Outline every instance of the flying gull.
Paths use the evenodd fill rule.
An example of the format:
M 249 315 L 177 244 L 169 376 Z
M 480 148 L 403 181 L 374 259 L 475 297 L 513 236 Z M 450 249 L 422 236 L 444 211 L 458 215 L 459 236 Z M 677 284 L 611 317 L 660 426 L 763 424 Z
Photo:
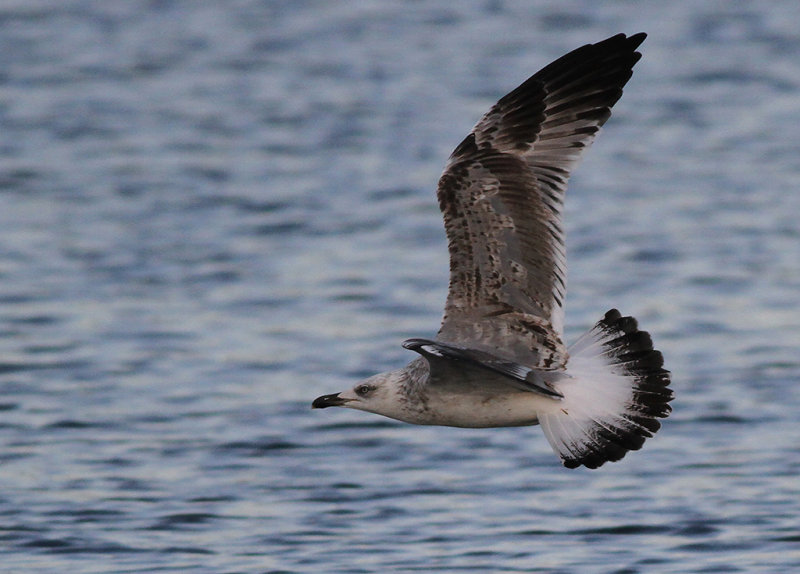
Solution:
M 452 153 L 439 181 L 437 195 L 443 213 L 450 254 L 450 285 L 441 326 L 435 340 L 416 338 L 405 341 L 402 346 L 421 355 L 401 369 L 375 375 L 342 392 L 314 399 L 312 408 L 339 406 L 371 412 L 413 424 L 481 428 L 540 424 L 552 448 L 565 466 L 595 468 L 637 449 L 661 427 L 658 419 L 670 414 L 670 376 L 648 333 L 638 329 L 637 321 L 613 309 L 569 347 L 562 341 L 566 271 L 562 208 L 569 173 L 609 116 L 641 55 L 636 49 L 647 36 L 643 33 L 627 37 L 622 34 L 577 49 L 551 63 L 497 102 Z

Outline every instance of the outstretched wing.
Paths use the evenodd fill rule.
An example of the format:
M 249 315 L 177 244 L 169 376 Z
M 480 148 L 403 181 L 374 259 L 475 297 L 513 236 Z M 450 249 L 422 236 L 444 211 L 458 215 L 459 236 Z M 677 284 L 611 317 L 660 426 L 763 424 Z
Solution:
M 641 55 L 636 51 L 646 34 L 627 36 L 620 34 L 596 44 L 583 46 L 551 63 L 497 102 L 453 152 L 440 180 L 437 195 L 444 218 L 450 253 L 450 287 L 438 340 L 480 348 L 540 369 L 560 369 L 566 360 L 566 349 L 561 339 L 566 278 L 566 262 L 561 213 L 569 173 L 609 116 Z

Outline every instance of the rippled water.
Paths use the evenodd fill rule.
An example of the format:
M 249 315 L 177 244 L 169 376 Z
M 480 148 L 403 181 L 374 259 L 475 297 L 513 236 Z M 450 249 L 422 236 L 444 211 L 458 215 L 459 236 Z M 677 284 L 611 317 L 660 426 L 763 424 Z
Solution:
M 800 567 L 800 434 L 797 383 L 800 372 L 800 154 L 800 46 L 794 2 L 358 2 L 18 1 L 0 6 L 0 569 L 11 572 L 520 572 L 584 573 L 789 572 Z M 562 469 L 537 428 L 474 430 L 412 427 L 355 411 L 309 411 L 314 396 L 342 389 L 355 378 L 406 362 L 401 340 L 436 332 L 445 294 L 447 253 L 433 190 L 446 156 L 488 106 L 539 67 L 575 47 L 620 32 L 649 32 L 640 64 L 611 120 L 571 182 L 567 208 L 570 284 L 567 319 L 570 340 L 614 306 L 638 317 L 663 351 L 674 375 L 675 413 L 643 451 L 596 471 Z

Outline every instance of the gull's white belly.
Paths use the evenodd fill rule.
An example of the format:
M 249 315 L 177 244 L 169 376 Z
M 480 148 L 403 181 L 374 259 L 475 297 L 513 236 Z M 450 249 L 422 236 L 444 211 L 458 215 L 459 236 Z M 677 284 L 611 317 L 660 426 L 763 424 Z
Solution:
M 424 410 L 418 413 L 420 420 L 407 421 L 421 424 L 477 428 L 533 425 L 538 423 L 538 411 L 546 403 L 552 404 L 554 400 L 531 392 L 517 391 L 509 391 L 500 393 L 482 393 L 478 392 L 466 393 L 433 392 L 429 394 Z

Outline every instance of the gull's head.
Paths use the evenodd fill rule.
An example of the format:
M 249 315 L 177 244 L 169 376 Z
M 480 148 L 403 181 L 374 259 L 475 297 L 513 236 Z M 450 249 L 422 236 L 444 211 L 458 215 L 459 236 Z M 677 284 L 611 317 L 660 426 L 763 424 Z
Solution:
M 350 389 L 337 393 L 320 396 L 313 401 L 312 408 L 342 407 L 352 408 L 403 420 L 402 414 L 404 402 L 401 398 L 403 393 L 403 387 L 408 378 L 406 369 L 378 374 L 358 382 Z

